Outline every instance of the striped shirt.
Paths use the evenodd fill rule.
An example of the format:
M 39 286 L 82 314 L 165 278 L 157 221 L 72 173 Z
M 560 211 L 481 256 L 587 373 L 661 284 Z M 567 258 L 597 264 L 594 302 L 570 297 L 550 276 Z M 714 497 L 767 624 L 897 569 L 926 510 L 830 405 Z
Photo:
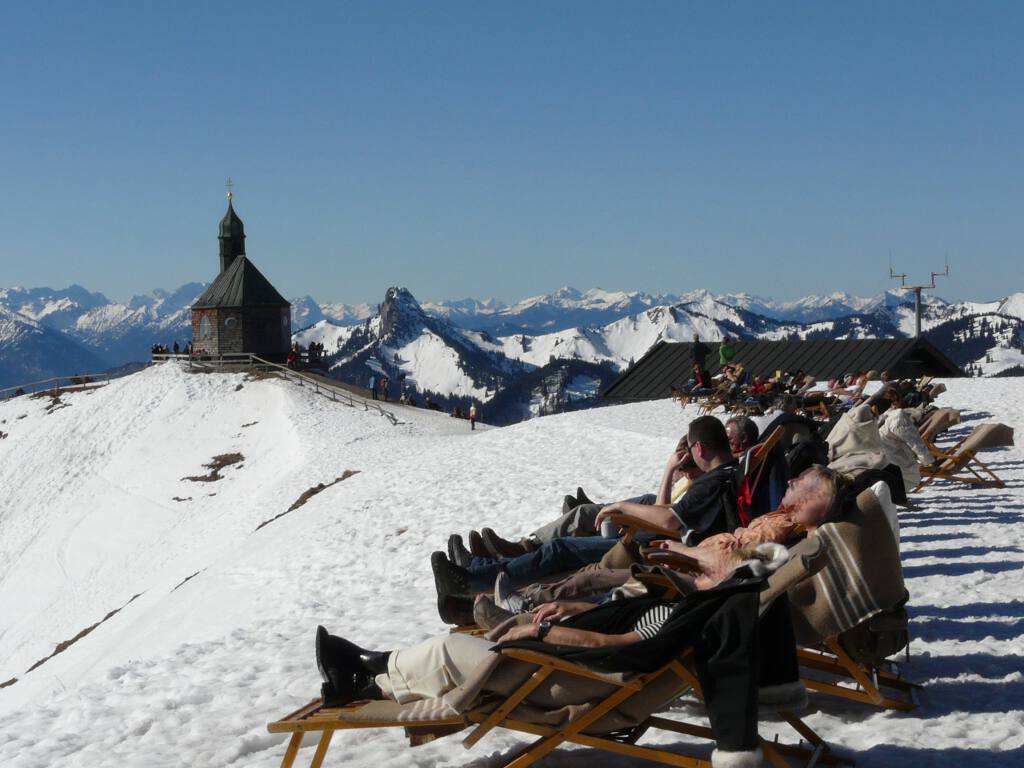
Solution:
M 651 607 L 647 611 L 642 614 L 635 624 L 633 630 L 639 634 L 642 640 L 647 640 L 652 638 L 656 635 L 668 618 L 675 606 L 668 603 L 661 603 Z

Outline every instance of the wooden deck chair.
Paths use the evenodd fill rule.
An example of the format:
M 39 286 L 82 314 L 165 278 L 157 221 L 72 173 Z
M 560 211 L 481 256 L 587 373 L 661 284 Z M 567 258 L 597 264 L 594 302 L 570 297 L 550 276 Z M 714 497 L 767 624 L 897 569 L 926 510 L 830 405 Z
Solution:
M 846 652 L 838 638 L 830 638 L 818 646 L 798 648 L 799 662 L 805 670 L 821 673 L 821 676 L 806 674 L 801 677 L 807 687 L 818 692 L 887 709 L 910 711 L 919 706 L 918 691 L 923 687 L 902 677 L 898 665 L 888 661 L 870 665 L 857 662 Z
M 950 408 L 938 408 L 928 412 L 917 428 L 919 433 L 932 454 L 937 458 L 948 458 L 948 454 L 935 445 L 936 438 L 942 433 L 954 425 L 961 422 L 960 411 Z
M 994 473 L 977 455 L 981 451 L 998 447 L 1013 446 L 1013 428 L 1000 423 L 984 423 L 974 428 L 971 433 L 939 457 L 943 460 L 935 465 L 921 467 L 922 479 L 915 491 L 938 479 L 948 480 L 981 487 L 1005 487 L 1005 482 Z
M 443 699 L 402 705 L 389 701 L 357 702 L 342 708 L 324 708 L 318 699 L 267 726 L 270 733 L 291 733 L 281 766 L 291 768 L 306 733 L 320 733 L 319 741 L 310 765 L 314 768 L 322 767 L 334 733 L 339 730 L 402 727 L 414 745 L 476 725 L 462 743 L 469 749 L 497 726 L 537 736 L 537 740 L 508 758 L 503 768 L 526 768 L 566 742 L 666 765 L 688 768 L 713 768 L 704 757 L 638 744 L 639 738 L 652 729 L 713 740 L 711 728 L 659 716 L 654 713 L 690 690 L 700 697 L 700 682 L 690 667 L 691 647 L 655 671 L 631 676 L 598 672 L 584 666 L 528 649 L 509 648 L 501 651 L 502 655 L 536 667 L 530 676 L 493 711 L 446 712 Z M 580 686 L 598 683 L 607 690 L 560 727 L 538 724 L 513 717 L 518 706 L 553 674 L 569 675 L 566 687 L 575 679 Z M 821 765 L 853 765 L 852 761 L 832 753 L 828 744 L 794 713 L 780 709 L 779 715 L 802 739 L 798 746 L 758 739 L 765 758 L 774 768 L 793 766 L 791 759 L 799 759 L 805 768 Z M 796 581 L 806 578 L 813 559 L 804 558 L 799 567 L 775 574 L 760 597 L 761 613 Z M 654 712 L 647 714 L 646 702 L 630 719 L 638 724 L 602 733 L 600 721 L 646 693 Z
M 903 581 L 898 544 L 890 522 L 876 493 L 870 487 L 857 497 L 856 508 L 840 519 L 822 526 L 813 538 L 823 539 L 829 553 L 829 561 L 814 577 L 798 584 L 789 592 L 796 636 L 805 646 L 798 651 L 805 685 L 811 690 L 888 709 L 908 710 L 916 707 L 919 686 L 901 678 L 897 667 L 886 658 L 905 647 L 908 641 L 906 616 L 903 610 L 907 595 Z M 883 651 L 866 642 L 873 638 L 892 640 L 891 645 Z M 798 555 L 802 543 L 791 550 Z M 855 648 L 859 661 L 850 650 Z
M 391 702 L 356 703 L 345 708 L 325 708 L 318 699 L 267 726 L 270 733 L 291 733 L 280 768 L 292 768 L 306 732 L 320 735 L 310 768 L 321 768 L 335 731 L 374 728 L 403 728 L 414 745 L 476 725 L 462 743 L 469 749 L 494 728 L 499 727 L 540 737 L 503 763 L 503 768 L 526 768 L 564 744 L 575 744 L 664 765 L 686 768 L 713 768 L 705 757 L 636 743 L 649 731 L 660 730 L 713 741 L 711 728 L 652 714 L 631 728 L 604 733 L 583 732 L 616 707 L 654 684 L 674 683 L 678 696 L 690 691 L 700 693 L 697 677 L 685 664 L 689 652 L 654 672 L 623 680 L 557 658 L 522 649 L 508 649 L 502 655 L 535 665 L 537 669 L 521 687 L 492 712 L 474 712 L 417 719 L 411 716 L 412 707 Z M 555 672 L 567 673 L 582 680 L 602 682 L 614 687 L 614 691 L 586 713 L 557 728 L 510 717 L 513 710 L 540 684 Z M 758 739 L 764 756 L 773 768 L 790 768 L 795 757 L 804 767 L 853 765 L 853 761 L 832 753 L 829 745 L 805 723 L 791 711 L 780 711 L 781 718 L 794 729 L 802 741 L 796 745 Z
M 727 380 L 723 380 L 716 385 L 708 395 L 697 402 L 699 406 L 698 411 L 698 415 L 709 415 L 720 406 L 727 407 L 729 402 L 728 392 L 733 382 Z
M 671 398 L 682 406 L 687 405 L 693 398 L 690 392 L 675 385 L 671 385 L 670 390 Z
M 831 411 L 829 406 L 827 393 L 823 392 L 806 394 L 801 402 L 801 410 L 811 418 L 828 422 L 831 418 Z
M 861 648 L 873 632 L 906 632 L 906 616 L 902 608 L 905 592 L 901 573 L 894 569 L 878 599 L 891 605 L 890 609 L 872 612 L 861 621 L 848 615 L 839 618 L 818 616 L 818 624 L 801 614 L 795 622 L 805 640 L 812 638 L 818 640 L 798 649 L 798 657 L 804 672 L 802 679 L 807 688 L 818 692 L 887 709 L 910 710 L 919 705 L 917 692 L 922 687 L 903 678 L 897 665 L 886 658 L 858 661 L 847 651 L 849 647 Z M 840 528 L 828 532 L 831 539 L 842 541 L 845 546 L 824 546 L 821 537 L 810 537 L 790 549 L 790 561 L 820 556 L 821 562 L 810 575 L 812 580 L 789 580 L 793 585 L 791 604 L 795 613 L 817 604 L 819 611 L 825 601 L 821 597 L 830 590 L 832 599 L 837 599 L 837 587 L 823 582 L 835 581 L 837 572 L 843 571 L 842 561 L 847 552 L 879 547 L 878 562 L 890 565 L 898 564 L 898 552 L 890 523 L 873 488 L 858 497 L 858 510 L 869 519 L 863 520 L 854 515 Z M 643 551 L 648 563 L 685 574 L 700 572 L 699 564 L 679 553 L 656 549 Z M 637 580 L 665 599 L 672 599 L 685 589 L 678 580 L 658 571 L 636 575 Z M 817 626 L 829 635 L 821 639 L 816 638 Z M 844 633 L 838 629 L 852 623 Z M 852 605 L 845 610 L 855 611 Z

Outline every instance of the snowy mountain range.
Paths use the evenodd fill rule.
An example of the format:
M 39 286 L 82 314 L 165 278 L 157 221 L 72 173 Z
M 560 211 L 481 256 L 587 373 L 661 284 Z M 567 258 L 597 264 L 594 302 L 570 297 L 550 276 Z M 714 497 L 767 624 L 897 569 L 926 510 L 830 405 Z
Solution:
M 598 391 L 658 341 L 690 341 L 695 334 L 712 341 L 727 335 L 747 339 L 875 338 L 909 336 L 915 327 L 913 305 L 893 292 L 865 300 L 840 294 L 775 305 L 775 318 L 749 309 L 765 307 L 768 301 L 739 295 L 715 296 L 703 290 L 685 294 L 677 304 L 651 306 L 607 323 L 563 327 L 571 318 L 606 317 L 614 306 L 624 310 L 657 300 L 645 293 L 612 294 L 602 291 L 577 292 L 570 288 L 511 306 L 466 300 L 447 305 L 419 304 L 406 288 L 389 288 L 379 312 L 360 325 L 339 325 L 325 319 L 294 335 L 300 343 L 320 342 L 325 348 L 329 375 L 365 387 L 370 376 L 384 376 L 445 406 L 465 406 L 469 399 L 493 403 L 490 412 L 496 424 L 592 404 Z M 996 376 L 1024 364 L 1024 293 L 996 302 L 951 304 L 938 299 L 925 305 L 923 332 L 953 359 L 972 372 Z M 811 323 L 782 318 L 787 314 L 827 316 Z M 521 330 L 539 326 L 553 330 L 537 332 Z M 517 328 L 512 334 L 494 330 Z
M 446 406 L 501 399 L 504 421 L 583 405 L 580 392 L 595 392 L 660 340 L 689 341 L 695 333 L 712 341 L 726 334 L 751 339 L 861 338 L 910 336 L 915 325 L 912 299 L 891 291 L 867 298 L 837 293 L 782 302 L 742 293 L 717 295 L 701 289 L 677 295 L 564 288 L 509 305 L 494 299 L 468 299 L 419 304 L 406 288 L 390 288 L 381 304 L 319 303 L 308 295 L 293 299 L 293 328 L 300 344 L 318 341 L 325 345 L 330 375 L 364 386 L 374 370 Z M 77 285 L 62 290 L 9 288 L 0 290 L 0 307 L 4 312 L 0 335 L 0 386 L 18 384 L 47 376 L 94 372 L 146 359 L 152 343 L 185 342 L 190 335 L 190 305 L 206 286 L 192 282 L 172 291 L 157 290 L 119 304 Z M 949 302 L 927 295 L 923 316 L 923 332 L 945 352 L 972 373 L 991 375 L 1020 372 L 1024 357 L 1021 351 L 1024 320 L 1024 292 L 991 302 Z

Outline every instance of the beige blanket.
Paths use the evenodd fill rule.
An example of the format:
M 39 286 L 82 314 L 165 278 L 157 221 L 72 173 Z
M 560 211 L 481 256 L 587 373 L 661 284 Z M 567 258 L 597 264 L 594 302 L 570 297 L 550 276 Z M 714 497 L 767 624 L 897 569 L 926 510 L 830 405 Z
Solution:
M 855 475 L 867 469 L 882 469 L 888 464 L 875 416 L 868 405 L 862 405 L 852 409 L 841 417 L 827 437 L 829 467 L 844 474 Z

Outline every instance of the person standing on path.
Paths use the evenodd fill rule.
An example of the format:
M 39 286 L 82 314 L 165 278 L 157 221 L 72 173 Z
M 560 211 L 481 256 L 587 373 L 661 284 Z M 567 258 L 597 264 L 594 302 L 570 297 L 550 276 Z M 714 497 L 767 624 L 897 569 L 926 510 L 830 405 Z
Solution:
M 374 400 L 377 400 L 378 398 L 376 377 L 372 374 L 369 379 L 369 388 L 371 393 Z
M 730 337 L 726 335 L 720 344 L 719 349 L 720 366 L 724 366 L 732 361 L 736 353 L 735 347 L 732 345 Z
M 695 364 L 700 366 L 702 369 L 706 367 L 706 361 L 707 357 L 710 352 L 710 348 L 705 344 L 701 342 L 698 334 L 694 334 L 693 339 L 693 345 L 692 349 L 693 353 L 693 359 Z
M 475 424 L 478 418 L 478 414 L 475 403 L 471 403 L 469 410 L 469 419 L 471 426 L 471 430 L 475 430 Z

